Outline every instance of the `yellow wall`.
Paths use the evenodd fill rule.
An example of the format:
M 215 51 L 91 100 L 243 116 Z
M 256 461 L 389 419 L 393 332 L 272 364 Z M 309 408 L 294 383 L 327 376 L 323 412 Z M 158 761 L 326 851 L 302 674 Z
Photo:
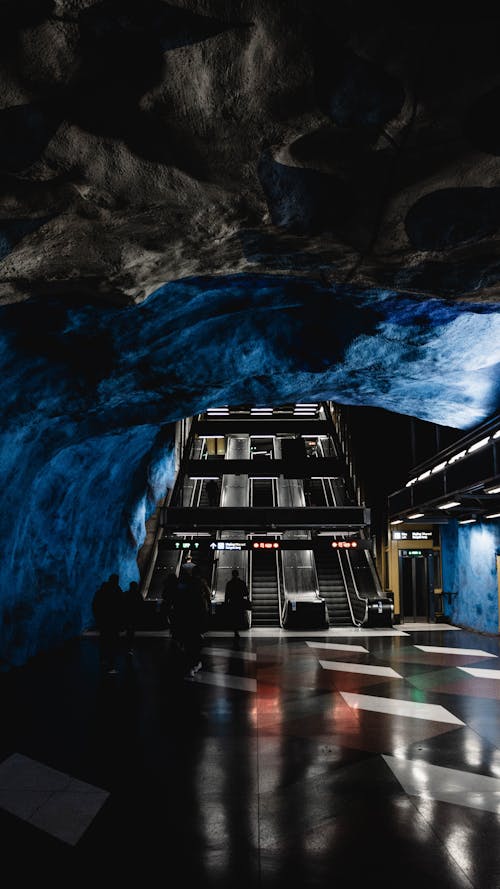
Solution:
M 391 537 L 392 528 L 389 528 L 388 535 L 389 542 L 388 551 L 388 578 L 384 578 L 384 583 L 387 589 L 391 590 L 394 595 L 394 614 L 400 614 L 399 564 L 399 551 L 405 549 L 412 549 L 431 550 L 437 553 L 440 553 L 440 547 L 435 546 L 432 539 L 428 540 L 392 540 Z M 412 529 L 404 526 L 398 526 L 398 530 L 404 531 Z M 427 530 L 431 531 L 433 529 L 426 526 L 421 526 L 418 530 Z M 439 592 L 441 587 L 436 586 L 434 591 Z

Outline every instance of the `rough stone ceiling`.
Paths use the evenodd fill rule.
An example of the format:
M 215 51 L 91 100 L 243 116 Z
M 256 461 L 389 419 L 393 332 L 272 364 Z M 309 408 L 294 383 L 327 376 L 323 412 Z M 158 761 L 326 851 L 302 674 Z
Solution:
M 3 478 L 0 529 L 5 554 L 2 656 L 14 661 L 82 627 L 92 589 L 112 569 L 134 578 L 145 518 L 168 480 L 172 421 L 210 406 L 228 403 L 272 404 L 322 398 L 381 408 L 467 429 L 500 408 L 500 175 L 500 15 L 426 20 L 420 13 L 366 15 L 366 4 L 279 0 L 6 0 L 0 6 L 0 360 L 2 369 L 0 459 Z

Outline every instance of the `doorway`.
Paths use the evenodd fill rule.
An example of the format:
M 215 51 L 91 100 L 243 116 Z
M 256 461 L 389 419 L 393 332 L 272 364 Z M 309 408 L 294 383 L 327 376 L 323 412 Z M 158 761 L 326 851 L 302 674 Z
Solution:
M 433 555 L 432 551 L 418 550 L 399 550 L 399 579 L 401 618 L 401 622 L 413 622 L 434 620 L 434 588 Z

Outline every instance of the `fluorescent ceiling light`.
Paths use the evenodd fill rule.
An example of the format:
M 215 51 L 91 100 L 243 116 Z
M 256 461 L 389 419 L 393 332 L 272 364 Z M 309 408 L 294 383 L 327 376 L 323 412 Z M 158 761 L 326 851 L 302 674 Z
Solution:
M 317 403 L 298 403 L 294 406 L 297 408 L 317 408 Z
M 489 519 L 496 518 L 500 517 L 500 512 L 492 514 L 490 514 L 486 515 L 485 518 Z
M 417 482 L 417 478 L 415 478 L 411 480 L 406 484 L 406 488 L 407 487 L 411 486 Z
M 462 458 L 466 455 L 467 452 L 468 451 L 464 450 L 456 454 L 449 459 L 448 463 L 451 464 Z
M 442 470 L 447 465 L 447 461 L 446 460 L 432 468 L 431 472 L 433 473 L 433 474 Z
M 476 519 L 470 518 L 472 519 L 459 520 L 458 524 L 462 524 L 475 523 L 476 521 Z
M 418 476 L 418 480 L 423 480 L 429 477 L 431 473 L 431 470 L 428 470 Z
M 208 476 L 197 477 L 195 476 L 189 476 L 190 481 L 191 480 L 197 480 L 206 481 L 210 479 L 211 480 L 219 480 L 219 476 L 212 477 Z
M 496 486 L 491 488 L 485 489 L 486 493 L 491 494 L 500 493 L 500 486 Z
M 495 439 L 499 438 L 500 436 L 500 428 L 492 437 Z
M 403 523 L 403 521 L 402 519 L 398 519 L 390 522 L 391 525 L 396 525 L 402 523 Z
M 468 453 L 471 453 L 485 446 L 490 440 L 490 436 L 487 437 L 475 443 L 468 448 Z
M 439 509 L 446 509 L 462 505 L 457 501 L 451 501 L 445 503 L 438 506 Z
M 417 512 L 408 516 L 409 519 L 416 519 L 420 518 L 424 516 L 424 514 L 422 513 Z

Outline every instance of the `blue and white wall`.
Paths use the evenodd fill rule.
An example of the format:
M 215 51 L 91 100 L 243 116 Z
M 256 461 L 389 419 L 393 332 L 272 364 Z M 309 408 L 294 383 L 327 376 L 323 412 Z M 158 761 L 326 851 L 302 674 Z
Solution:
M 442 574 L 443 591 L 457 594 L 451 597 L 444 597 L 444 614 L 455 624 L 484 632 L 497 633 L 499 628 L 498 597 L 498 585 L 496 557 L 500 550 L 500 520 L 492 520 L 466 525 L 459 525 L 456 520 L 441 528 Z

